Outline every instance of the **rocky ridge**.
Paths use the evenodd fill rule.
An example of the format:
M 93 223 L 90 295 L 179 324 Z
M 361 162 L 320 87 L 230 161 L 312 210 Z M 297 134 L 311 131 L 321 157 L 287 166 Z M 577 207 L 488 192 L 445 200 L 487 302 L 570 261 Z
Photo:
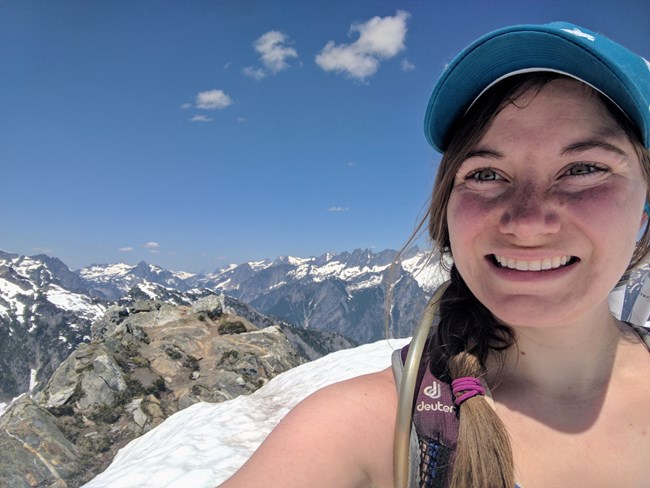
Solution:
M 112 283 L 122 294 L 135 283 L 152 282 L 178 290 L 207 289 L 231 296 L 251 305 L 263 313 L 274 316 L 301 328 L 340 333 L 360 343 L 370 342 L 385 337 L 385 318 L 384 307 L 389 286 L 394 284 L 391 312 L 392 333 L 399 338 L 410 335 L 428 299 L 437 285 L 444 281 L 446 274 L 437 263 L 436 255 L 414 248 L 396 260 L 398 252 L 391 250 L 376 252 L 360 249 L 351 252 L 327 253 L 317 257 L 303 258 L 289 256 L 228 266 L 209 274 L 172 273 L 148 264 L 150 272 L 144 273 L 145 264 L 140 262 L 137 266 L 117 265 L 95 265 L 78 271 L 79 276 L 98 289 Z
M 260 327 L 244 316 L 234 314 L 232 304 L 224 307 L 223 299 L 213 295 L 199 300 L 191 306 L 180 306 L 153 300 L 142 300 L 126 305 L 110 307 L 103 318 L 93 323 L 91 342 L 81 344 L 57 369 L 44 387 L 35 393 L 24 395 L 14 402 L 0 418 L 0 478 L 11 487 L 55 487 L 78 486 L 106 467 L 118 449 L 159 424 L 170 415 L 198 401 L 220 402 L 254 391 L 276 375 L 305 361 L 292 346 L 280 327 L 265 317 Z
M 310 358 L 315 358 L 341 343 L 350 343 L 341 334 L 358 343 L 371 341 L 385 336 L 384 302 L 389 281 L 395 283 L 391 318 L 397 326 L 396 337 L 409 334 L 433 287 L 440 279 L 436 274 L 437 267 L 428 266 L 428 254 L 413 251 L 390 273 L 390 266 L 395 257 L 395 251 L 373 252 L 358 250 L 351 253 L 327 254 L 312 258 L 282 257 L 272 261 L 253 262 L 230 266 L 207 275 L 168 271 L 160 267 L 142 262 L 134 266 L 125 264 L 95 265 L 74 272 L 58 259 L 43 255 L 29 257 L 0 251 L 0 406 L 19 394 L 43 384 L 65 357 L 81 343 L 90 341 L 90 325 L 114 303 L 122 304 L 137 300 L 161 300 L 179 305 L 187 305 L 202 297 L 216 292 L 251 302 L 256 309 L 285 323 L 285 332 L 297 342 L 305 342 L 302 351 Z M 290 331 L 288 324 L 297 327 Z

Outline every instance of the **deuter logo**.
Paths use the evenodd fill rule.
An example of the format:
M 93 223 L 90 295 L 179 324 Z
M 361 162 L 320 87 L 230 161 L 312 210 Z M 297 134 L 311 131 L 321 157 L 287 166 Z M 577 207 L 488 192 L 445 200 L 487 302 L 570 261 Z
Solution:
M 435 404 L 428 404 L 423 401 L 418 404 L 416 408 L 418 412 L 427 411 L 438 411 L 446 413 L 454 413 L 454 407 L 452 406 L 446 405 L 439 401 Z
M 441 397 L 441 386 L 438 382 L 434 381 L 433 382 L 432 386 L 430 386 L 426 387 L 423 391 L 424 394 L 430 398 L 435 399 L 437 399 Z

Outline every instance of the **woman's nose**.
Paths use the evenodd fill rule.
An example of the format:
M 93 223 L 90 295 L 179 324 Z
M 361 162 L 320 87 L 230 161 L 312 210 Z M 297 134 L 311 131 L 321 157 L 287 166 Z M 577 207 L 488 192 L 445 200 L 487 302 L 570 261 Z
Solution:
M 554 234 L 560 230 L 560 219 L 557 211 L 557 207 L 552 201 L 552 196 L 539 191 L 533 188 L 529 187 L 513 193 L 506 203 L 500 219 L 499 226 L 502 233 L 511 235 L 521 239 L 529 239 L 548 234 Z

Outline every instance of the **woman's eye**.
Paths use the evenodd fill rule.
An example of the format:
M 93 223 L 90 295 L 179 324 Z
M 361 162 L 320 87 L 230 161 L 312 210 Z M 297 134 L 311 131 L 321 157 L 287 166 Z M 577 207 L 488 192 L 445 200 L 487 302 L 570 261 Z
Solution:
M 467 177 L 468 180 L 481 181 L 479 182 L 490 181 L 494 181 L 502 179 L 500 175 L 492 168 L 481 168 L 483 169 L 478 169 L 470 173 Z
M 597 173 L 601 173 L 606 171 L 606 169 L 597 165 L 593 163 L 578 163 L 571 166 L 565 173 L 566 176 L 582 176 Z

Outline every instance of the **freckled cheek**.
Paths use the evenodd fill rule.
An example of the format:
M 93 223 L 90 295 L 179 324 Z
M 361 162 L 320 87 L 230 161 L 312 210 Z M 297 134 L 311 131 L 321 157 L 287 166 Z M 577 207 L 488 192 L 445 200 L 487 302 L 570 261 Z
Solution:
M 490 214 L 494 206 L 488 199 L 482 198 L 470 193 L 456 193 L 451 196 L 449 202 L 447 212 L 447 218 L 451 243 L 452 243 L 452 254 L 455 247 L 472 240 L 478 234 L 484 233 L 486 226 L 495 225 L 490 218 Z
M 605 251 L 605 258 L 613 266 L 619 263 L 621 267 L 617 272 L 619 276 L 623 272 L 632 256 L 641 222 L 643 201 L 645 200 L 645 187 L 639 189 L 632 186 L 602 185 L 602 186 L 574 194 L 563 196 L 561 203 L 565 208 L 564 213 L 571 216 L 571 221 L 581 229 L 594 243 L 598 248 Z
M 635 225 L 641 214 L 641 210 L 645 196 L 645 189 L 640 192 L 630 188 L 622 189 L 612 185 L 600 185 L 602 186 L 579 192 L 559 195 L 557 200 L 560 206 L 569 210 L 580 217 L 583 222 L 608 223 L 613 226 L 624 226 L 628 223 Z

